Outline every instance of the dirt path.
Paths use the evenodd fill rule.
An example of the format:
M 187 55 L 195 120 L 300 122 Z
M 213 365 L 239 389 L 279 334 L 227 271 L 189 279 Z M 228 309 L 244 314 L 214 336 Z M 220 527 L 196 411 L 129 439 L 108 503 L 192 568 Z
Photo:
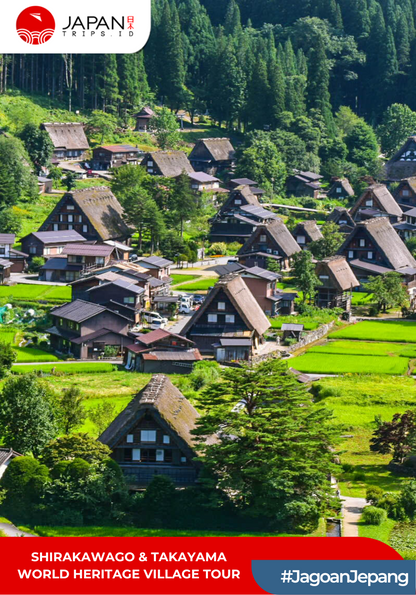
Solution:
M 343 537 L 359 537 L 358 526 L 358 522 L 362 514 L 363 508 L 368 504 L 364 498 L 357 498 L 342 496 L 341 494 L 341 498 L 343 502 L 342 506 L 343 522 Z
M 12 524 L 6 523 L 0 523 L 0 531 L 2 531 L 6 536 L 11 537 L 36 537 L 36 535 L 21 531 L 16 527 Z

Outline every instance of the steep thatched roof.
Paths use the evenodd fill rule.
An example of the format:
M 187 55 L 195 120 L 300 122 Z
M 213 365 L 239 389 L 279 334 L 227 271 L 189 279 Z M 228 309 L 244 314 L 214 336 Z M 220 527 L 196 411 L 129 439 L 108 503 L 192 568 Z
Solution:
M 89 150 L 89 144 L 84 131 L 84 125 L 81 123 L 74 122 L 72 123 L 45 123 L 41 125 L 41 128 L 47 131 L 51 139 L 55 149 L 80 150 Z
M 261 206 L 256 195 L 253 194 L 249 186 L 245 185 L 246 186 L 239 186 L 233 189 L 230 193 L 226 201 L 222 207 L 220 211 L 222 213 L 227 211 L 231 208 L 234 209 L 238 208 L 233 205 L 235 199 L 241 199 L 241 206 L 250 205 L 257 207 Z
M 416 175 L 416 136 L 410 136 L 406 142 L 386 164 L 385 166 L 385 170 L 387 178 L 392 181 L 399 181 L 405 178 L 408 178 Z
M 340 291 L 347 291 L 360 285 L 351 268 L 344 256 L 338 255 L 323 260 L 317 263 L 316 268 L 316 275 L 328 275 L 335 285 Z
M 416 267 L 416 261 L 391 224 L 388 218 L 384 217 L 379 217 L 358 223 L 337 253 L 342 254 L 349 246 L 351 241 L 359 231 L 365 230 L 368 234 L 374 244 L 378 247 L 393 270 L 397 270 L 404 267 Z
M 268 235 L 269 237 L 276 246 L 281 254 L 289 259 L 291 257 L 296 253 L 301 251 L 301 249 L 281 219 L 278 218 L 266 225 L 259 225 L 254 231 L 251 236 L 242 247 L 238 253 L 241 255 L 252 252 L 252 246 L 257 242 L 260 235 Z
M 362 208 L 366 208 L 365 201 L 372 197 L 374 201 L 374 208 L 378 208 L 388 214 L 402 217 L 403 211 L 393 197 L 386 186 L 383 184 L 373 184 L 367 188 L 350 211 L 351 215 L 353 216 Z
M 131 235 L 132 231 L 124 221 L 123 218 L 124 213 L 120 203 L 108 187 L 95 187 L 85 189 L 72 191 L 64 195 L 63 200 L 71 197 L 87 217 L 102 241 L 120 238 L 125 238 Z
M 112 449 L 135 425 L 141 417 L 147 413 L 153 415 L 172 432 L 176 435 L 181 446 L 190 453 L 191 458 L 195 457 L 194 444 L 194 438 L 190 432 L 196 427 L 196 422 L 200 415 L 179 390 L 172 383 L 169 378 L 163 375 L 154 375 L 150 381 L 136 396 L 101 435 L 98 440 Z
M 180 333 L 185 336 L 202 315 L 206 311 L 219 292 L 224 291 L 248 328 L 255 331 L 260 335 L 264 334 L 270 326 L 270 323 L 243 279 L 236 273 L 232 273 L 221 278 L 209 293 L 206 299 L 199 309 L 192 317 Z
M 229 138 L 209 138 L 205 139 L 199 139 L 190 155 L 191 162 L 194 156 L 196 160 L 203 151 L 210 156 L 212 161 L 220 162 L 221 161 L 229 161 L 235 159 L 235 150 Z
M 333 179 L 333 183 L 327 194 L 328 197 L 336 198 L 338 194 L 336 190 L 339 186 L 344 191 L 341 194 L 352 196 L 355 194 L 353 189 L 348 179 L 346 178 L 337 178 Z
M 328 222 L 332 222 L 338 225 L 340 221 L 346 221 L 345 225 L 350 225 L 348 226 L 355 227 L 355 223 L 348 210 L 344 207 L 335 207 L 333 211 L 328 215 L 327 220 Z
M 149 158 L 154 161 L 164 177 L 176 177 L 180 175 L 184 172 L 189 173 L 193 173 L 194 171 L 192 166 L 188 159 L 187 155 L 182 151 L 158 151 L 160 152 L 149 153 L 144 159 L 145 163 Z
M 315 220 L 307 220 L 309 221 L 300 222 L 293 231 L 292 234 L 295 239 L 297 235 L 304 235 L 310 241 L 317 241 L 323 239 L 323 236 Z

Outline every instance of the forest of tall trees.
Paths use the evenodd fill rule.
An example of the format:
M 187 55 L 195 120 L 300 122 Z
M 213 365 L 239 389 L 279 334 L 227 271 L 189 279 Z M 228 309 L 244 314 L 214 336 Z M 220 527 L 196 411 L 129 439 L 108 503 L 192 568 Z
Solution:
M 193 111 L 208 111 L 220 123 L 254 129 L 269 126 L 274 129 L 289 112 L 295 117 L 306 115 L 325 127 L 330 137 L 333 129 L 333 115 L 341 105 L 350 107 L 371 124 L 378 124 L 385 109 L 394 102 L 406 103 L 416 111 L 416 33 L 415 22 L 416 0 L 261 0 L 153 0 L 153 21 L 151 37 L 143 53 L 129 55 L 3 55 L 1 59 L 0 93 L 16 88 L 26 92 L 36 92 L 64 101 L 70 109 L 98 109 L 115 113 L 139 108 L 146 103 L 164 103 L 173 109 L 184 108 Z

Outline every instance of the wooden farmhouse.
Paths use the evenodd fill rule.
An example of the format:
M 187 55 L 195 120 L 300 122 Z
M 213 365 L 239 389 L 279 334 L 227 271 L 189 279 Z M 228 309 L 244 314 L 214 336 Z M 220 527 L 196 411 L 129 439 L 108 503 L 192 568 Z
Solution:
M 229 197 L 211 221 L 210 237 L 212 242 L 223 242 L 228 243 L 237 241 L 243 243 L 249 238 L 257 226 L 270 222 L 278 218 L 276 214 L 266 209 L 259 203 L 257 198 L 251 191 L 250 186 L 239 186 L 230 192 Z
M 401 181 L 396 189 L 393 193 L 394 198 L 404 212 L 412 208 L 416 208 L 416 176 L 414 176 Z
M 239 273 L 242 278 L 260 307 L 267 316 L 288 315 L 294 313 L 294 301 L 297 296 L 297 293 L 287 293 L 280 291 L 277 287 L 277 283 L 282 277 L 280 274 L 257 267 L 246 268 L 245 266 Z
M 56 352 L 72 356 L 78 359 L 101 359 L 105 356 L 109 357 L 122 356 L 126 345 L 131 344 L 131 340 L 127 335 L 132 325 L 130 319 L 101 305 L 79 300 L 75 301 L 53 309 L 50 312 L 54 325 L 46 331 L 50 335 L 51 347 Z
M 354 274 L 361 285 L 367 282 L 369 277 L 380 275 L 393 271 L 400 273 L 403 277 L 403 281 L 407 286 L 412 296 L 416 287 L 416 261 L 391 224 L 386 216 L 359 222 L 340 248 L 338 253 L 346 258 L 350 265 Z
M 133 326 L 140 322 L 140 313 L 144 305 L 145 289 L 136 284 L 134 281 L 119 276 L 119 278 L 111 281 L 105 281 L 85 291 L 85 299 L 90 302 L 106 306 L 109 309 L 120 314 L 129 319 Z
M 136 120 L 136 126 L 135 130 L 139 132 L 148 132 L 150 129 L 150 122 L 153 117 L 155 117 L 155 113 L 149 106 L 144 107 L 134 116 Z
M 125 357 L 125 363 L 126 369 L 138 372 L 149 373 L 182 374 L 189 374 L 192 370 L 195 363 L 202 360 L 202 356 L 192 341 L 180 335 L 174 334 L 162 329 L 158 329 L 146 334 L 140 334 L 135 337 L 135 342 L 127 347 Z
M 152 153 L 146 153 L 140 165 L 146 168 L 147 174 L 169 178 L 175 178 L 184 173 L 189 174 L 194 173 L 194 169 L 188 159 L 187 155 L 182 151 L 160 151 Z
M 179 390 L 173 385 L 168 377 L 161 375 L 155 375 L 146 387 L 139 392 L 136 396 L 101 435 L 98 440 L 111 448 L 113 458 L 121 467 L 130 486 L 134 488 L 145 488 L 157 474 L 169 477 L 179 488 L 197 483 L 201 465 L 196 461 L 197 454 L 192 430 L 195 429 L 199 414 Z
M 236 152 L 229 138 L 209 138 L 199 140 L 194 147 L 189 157 L 190 162 L 195 171 L 202 171 L 214 176 L 219 173 L 230 172 L 234 169 L 236 158 Z
M 329 214 L 327 218 L 327 222 L 331 222 L 335 224 L 339 227 L 339 232 L 348 234 L 352 231 L 355 226 L 355 222 L 347 209 L 343 207 L 335 207 L 333 211 Z
M 373 184 L 367 188 L 351 209 L 350 214 L 355 221 L 360 221 L 370 219 L 377 217 L 388 217 L 391 223 L 398 223 L 403 217 L 403 211 L 384 184 Z
M 342 308 L 348 312 L 351 310 L 351 297 L 352 291 L 360 286 L 360 283 L 355 276 L 345 257 L 339 255 L 317 262 L 315 270 L 316 274 L 320 281 L 321 285 L 317 287 L 316 304 L 319 308 Z
M 93 156 L 91 164 L 93 170 L 107 170 L 125 165 L 136 165 L 140 164 L 144 154 L 139 148 L 131 145 L 104 145 L 93 149 Z
M 293 229 L 292 234 L 298 245 L 303 249 L 307 247 L 311 242 L 318 241 L 324 238 L 315 220 L 308 220 L 303 222 L 298 223 L 294 230 Z
M 386 164 L 385 167 L 386 178 L 390 181 L 400 181 L 404 179 L 416 176 L 416 136 L 410 136 L 404 144 Z
M 84 131 L 84 127 L 83 123 L 73 122 L 71 123 L 47 123 L 41 124 L 41 129 L 47 132 L 54 146 L 53 161 L 58 162 L 62 160 L 82 160 L 86 158 L 86 154 L 89 149 L 89 144 Z
M 247 267 L 258 266 L 268 270 L 269 259 L 276 261 L 280 266 L 282 270 L 288 270 L 291 266 L 294 254 L 301 251 L 301 249 L 281 219 L 278 218 L 267 225 L 261 225 L 257 227 L 238 253 L 240 263 Z
M 27 260 L 29 256 L 26 252 L 23 252 L 13 248 L 16 240 L 15 234 L 0 233 L 0 258 L 3 262 L 3 279 L 9 277 L 11 273 L 21 273 L 27 268 Z M 9 262 L 11 266 L 8 266 Z
M 171 283 L 170 274 L 170 270 L 172 265 L 174 264 L 173 261 L 157 256 L 151 256 L 143 258 L 138 261 L 139 266 L 146 270 L 151 275 L 157 279 L 161 280 L 165 280 Z
M 346 178 L 342 178 L 334 177 L 331 181 L 331 186 L 327 193 L 327 197 L 329 198 L 341 200 L 351 198 L 355 194 L 353 189 L 348 179 Z
M 245 282 L 238 273 L 223 276 L 208 294 L 204 302 L 187 323 L 181 333 L 184 336 L 194 342 L 201 353 L 215 354 L 217 361 L 249 360 L 258 350 L 264 339 L 263 335 L 271 325 Z
M 307 197 L 318 198 L 322 190 L 321 179 L 324 177 L 313 172 L 306 172 L 300 171 L 288 177 L 286 183 L 286 193 L 288 196 L 301 197 Z
M 34 232 L 29 234 L 21 239 L 22 250 L 29 255 L 29 258 L 38 257 L 50 258 L 61 254 L 65 247 L 70 244 L 76 243 L 79 244 L 87 241 L 86 239 L 75 230 L 66 231 L 62 230 L 60 231 Z
M 194 172 L 188 174 L 190 178 L 191 182 L 191 188 L 196 192 L 228 193 L 228 191 L 220 187 L 220 181 L 217 177 L 209 175 L 204 172 Z
M 77 190 L 65 193 L 38 231 L 42 232 L 49 231 L 76 231 L 89 241 L 103 242 L 108 240 L 127 241 L 133 232 L 123 220 L 124 212 L 119 202 L 108 187 L 94 187 L 86 189 Z

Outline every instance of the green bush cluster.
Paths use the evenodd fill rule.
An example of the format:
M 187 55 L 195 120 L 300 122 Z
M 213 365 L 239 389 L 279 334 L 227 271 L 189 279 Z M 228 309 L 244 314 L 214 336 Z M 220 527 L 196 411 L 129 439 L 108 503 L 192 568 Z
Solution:
M 363 509 L 362 521 L 363 520 L 365 524 L 374 525 L 381 525 L 387 518 L 387 514 L 385 510 L 381 508 L 379 508 L 372 506 L 368 506 Z

